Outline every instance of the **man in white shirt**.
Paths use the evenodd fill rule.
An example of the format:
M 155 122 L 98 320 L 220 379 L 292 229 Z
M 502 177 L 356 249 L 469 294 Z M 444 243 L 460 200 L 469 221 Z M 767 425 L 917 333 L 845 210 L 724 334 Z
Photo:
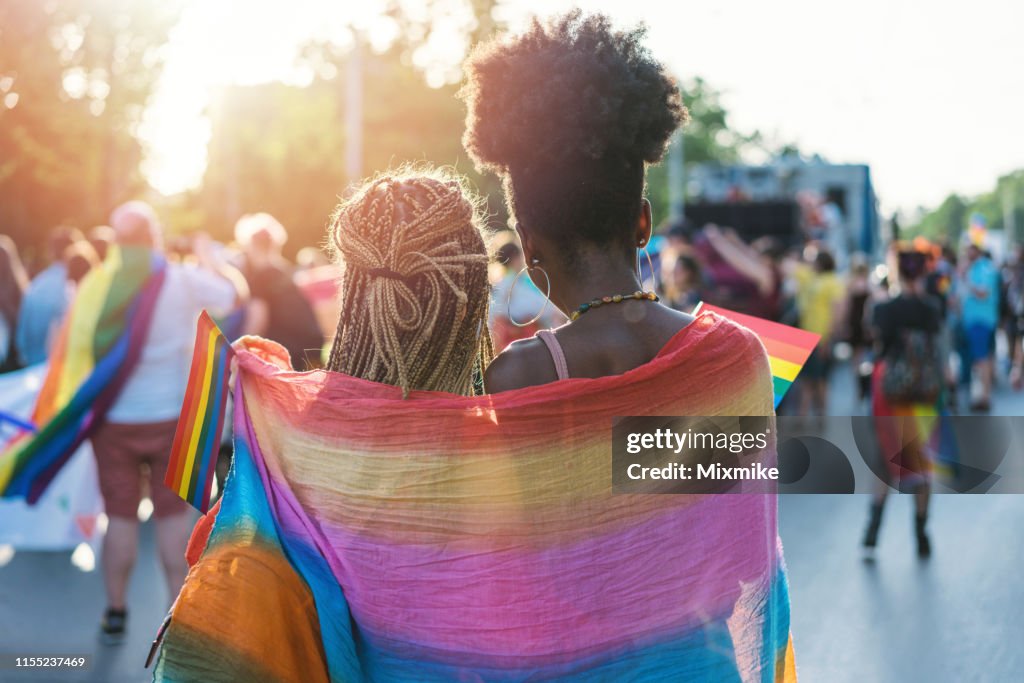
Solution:
M 197 319 L 203 308 L 215 316 L 226 314 L 237 305 L 245 286 L 239 273 L 223 264 L 215 264 L 206 239 L 195 244 L 199 267 L 168 263 L 164 283 L 155 302 L 152 320 L 138 363 L 92 438 L 105 507 L 109 522 L 103 545 L 102 562 L 108 605 L 101 627 L 106 642 L 119 642 L 126 625 L 125 592 L 137 554 L 139 523 L 137 516 L 143 472 L 148 468 L 149 494 L 153 503 L 158 550 L 171 597 L 177 594 L 187 572 L 184 553 L 194 518 L 185 502 L 164 485 L 163 481 L 186 388 Z M 116 209 L 110 219 L 119 245 L 162 250 L 162 232 L 153 209 L 143 202 L 130 202 Z

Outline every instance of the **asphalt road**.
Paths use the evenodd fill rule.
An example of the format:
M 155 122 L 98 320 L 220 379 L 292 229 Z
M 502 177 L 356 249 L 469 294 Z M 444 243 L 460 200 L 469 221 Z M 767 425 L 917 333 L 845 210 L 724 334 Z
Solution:
M 1024 668 L 1024 622 L 1021 618 L 1024 596 L 1021 568 L 1024 553 L 1024 495 L 936 496 L 930 525 L 935 553 L 928 562 L 919 561 L 914 554 L 911 498 L 897 495 L 890 500 L 875 561 L 866 564 L 858 547 L 869 504 L 865 496 L 816 496 L 784 496 L 780 503 L 780 530 L 785 549 L 792 594 L 792 626 L 801 681 L 816 682 L 1018 681 Z M 105 604 L 99 570 L 83 571 L 72 564 L 70 553 L 0 553 L 0 654 L 93 655 L 92 667 L 86 672 L 0 671 L 0 681 L 92 681 L 111 683 L 147 681 L 151 675 L 143 667 L 149 644 L 170 602 L 155 557 L 152 523 L 143 524 L 140 559 L 130 589 L 129 636 L 124 644 L 107 648 L 97 641 L 98 622 Z M 852 381 L 839 372 L 831 389 L 831 414 L 856 414 Z M 1024 395 L 1003 391 L 996 397 L 996 413 L 1024 415 Z

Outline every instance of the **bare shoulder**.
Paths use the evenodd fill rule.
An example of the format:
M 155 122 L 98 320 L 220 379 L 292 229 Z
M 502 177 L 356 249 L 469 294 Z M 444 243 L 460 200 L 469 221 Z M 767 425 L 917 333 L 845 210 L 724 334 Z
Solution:
M 514 389 L 548 383 L 557 380 L 557 375 L 550 354 L 543 342 L 535 337 L 513 342 L 490 363 L 485 372 L 484 383 L 487 393 L 497 393 Z

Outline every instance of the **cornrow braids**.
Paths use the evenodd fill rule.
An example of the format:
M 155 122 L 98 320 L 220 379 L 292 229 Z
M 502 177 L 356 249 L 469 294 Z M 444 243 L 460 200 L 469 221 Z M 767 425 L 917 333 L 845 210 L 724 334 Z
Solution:
M 480 390 L 483 371 L 493 354 L 487 323 L 489 294 L 486 248 L 475 205 L 458 180 L 440 171 L 420 170 L 383 175 L 368 183 L 335 210 L 329 232 L 334 257 L 343 268 L 340 303 L 341 315 L 326 369 L 403 388 L 403 397 L 411 390 L 434 390 L 468 395 Z

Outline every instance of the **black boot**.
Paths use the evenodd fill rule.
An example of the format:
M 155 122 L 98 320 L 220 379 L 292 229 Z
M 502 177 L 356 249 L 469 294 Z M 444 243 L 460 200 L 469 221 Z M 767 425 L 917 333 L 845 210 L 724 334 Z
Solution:
M 876 545 L 882 517 L 883 507 L 883 503 L 872 502 L 869 513 L 869 522 L 863 540 L 863 548 L 873 550 Z
M 104 644 L 111 645 L 119 644 L 123 641 L 126 629 L 127 613 L 125 608 L 118 609 L 108 608 L 103 617 L 101 624 L 101 639 Z
M 928 558 L 931 554 L 931 547 L 929 538 L 926 533 L 925 528 L 927 521 L 927 515 L 921 515 L 919 514 L 915 516 L 915 530 L 917 545 L 917 553 L 920 558 Z

